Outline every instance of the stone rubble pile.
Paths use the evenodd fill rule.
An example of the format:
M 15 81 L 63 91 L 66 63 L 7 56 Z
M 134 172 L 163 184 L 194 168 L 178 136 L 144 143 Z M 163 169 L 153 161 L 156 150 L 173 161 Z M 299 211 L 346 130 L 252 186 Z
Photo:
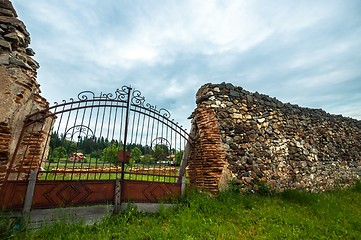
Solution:
M 0 56 L 0 64 L 3 65 L 17 65 L 17 66 L 33 70 L 39 69 L 39 65 L 31 56 L 35 56 L 35 52 L 32 49 L 28 47 L 30 43 L 30 35 L 22 21 L 17 18 L 17 14 L 10 1 L 0 0 L 0 47 L 1 51 Z
M 233 179 L 241 183 L 244 189 L 255 190 L 262 184 L 277 190 L 292 189 L 296 188 L 311 191 L 322 191 L 334 188 L 337 185 L 345 187 L 361 177 L 361 121 L 336 115 L 331 115 L 320 109 L 303 108 L 289 103 L 285 104 L 276 99 L 262 94 L 249 92 L 240 87 L 228 83 L 220 84 L 207 84 L 201 87 L 196 95 L 197 108 L 193 115 L 193 124 L 196 129 L 202 124 L 202 112 L 196 110 L 205 108 L 213 111 L 214 116 L 218 121 L 222 149 L 220 153 L 224 152 L 228 171 L 224 171 L 213 178 L 218 183 L 211 186 L 208 190 L 217 191 L 224 183 L 220 179 Z M 193 157 L 194 167 L 201 162 L 207 162 L 215 153 L 208 157 L 208 151 L 203 151 L 201 160 Z M 195 133 L 196 144 L 203 141 L 201 135 Z M 221 146 L 216 145 L 212 146 L 216 149 Z M 191 170 L 190 176 L 194 176 Z

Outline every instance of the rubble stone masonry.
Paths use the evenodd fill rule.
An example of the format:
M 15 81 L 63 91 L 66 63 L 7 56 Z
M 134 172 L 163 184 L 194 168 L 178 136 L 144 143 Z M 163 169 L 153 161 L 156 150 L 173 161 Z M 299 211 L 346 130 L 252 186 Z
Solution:
M 35 53 L 32 49 L 28 47 L 30 43 L 30 36 L 23 22 L 17 18 L 17 14 L 11 2 L 7 0 L 0 0 L 0 190 L 5 175 L 6 169 L 13 156 L 24 122 L 25 117 L 36 110 L 44 109 L 48 107 L 48 102 L 40 95 L 39 85 L 36 80 L 36 76 L 39 65 L 32 57 Z
M 279 191 L 286 189 L 303 189 L 309 191 L 323 191 L 339 186 L 346 186 L 361 178 L 361 121 L 336 115 L 331 115 L 320 109 L 303 108 L 289 103 L 285 104 L 269 96 L 257 93 L 252 93 L 229 83 L 221 84 L 206 84 L 199 89 L 196 97 L 197 107 L 192 116 L 195 142 L 189 166 L 189 174 L 191 183 L 213 192 L 217 192 L 228 185 L 231 179 L 235 183 L 240 183 L 243 188 L 252 191 L 263 185 Z

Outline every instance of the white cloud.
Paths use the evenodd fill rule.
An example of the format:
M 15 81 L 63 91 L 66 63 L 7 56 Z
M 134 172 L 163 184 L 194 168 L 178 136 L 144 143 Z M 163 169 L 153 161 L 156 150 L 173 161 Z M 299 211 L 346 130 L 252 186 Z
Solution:
M 58 96 L 60 91 L 73 95 L 70 91 L 78 91 L 80 87 L 105 88 L 114 88 L 129 83 L 138 88 L 147 96 L 154 97 L 158 102 L 164 99 L 164 105 L 171 104 L 178 106 L 183 106 L 181 111 L 187 116 L 193 109 L 195 92 L 204 83 L 212 81 L 230 81 L 251 90 L 271 94 L 285 101 L 295 100 L 305 104 L 326 106 L 332 95 L 339 96 L 352 95 L 348 103 L 343 101 L 344 108 L 332 105 L 330 109 L 343 109 L 356 117 L 359 107 L 352 102 L 361 102 L 360 95 L 356 96 L 347 86 L 351 85 L 360 90 L 360 58 L 361 18 L 357 9 L 361 8 L 357 0 L 343 1 L 334 0 L 330 1 L 247 1 L 243 0 L 225 1 L 216 0 L 168 1 L 148 1 L 76 0 L 34 0 L 30 1 L 12 0 L 20 18 L 24 21 L 32 35 L 32 46 L 37 53 L 36 58 L 40 63 L 39 80 L 49 97 Z M 316 97 L 311 98 L 308 91 L 319 93 Z M 162 94 L 156 94 L 158 89 L 162 89 Z
M 220 53 L 228 51 L 244 51 L 256 45 L 265 39 L 273 32 L 268 26 L 263 24 L 264 22 L 255 15 L 248 12 L 249 8 L 244 1 L 238 1 L 228 2 L 220 6 L 219 1 L 212 1 L 202 2 L 200 1 L 193 4 L 195 2 L 188 2 L 181 4 L 171 4 L 151 10 L 145 17 L 140 17 L 135 25 L 136 33 L 135 39 L 141 38 L 152 39 L 152 44 L 161 47 L 167 46 L 166 49 L 176 53 L 185 51 L 194 53 L 209 54 Z M 153 18 L 149 21 L 149 15 Z
M 305 89 L 312 89 L 326 87 L 331 85 L 335 85 L 349 80 L 348 73 L 348 72 L 341 70 L 333 70 L 335 71 L 325 72 L 317 75 L 311 76 L 307 76 L 296 80 L 295 78 L 291 85 L 298 86 L 299 86 Z

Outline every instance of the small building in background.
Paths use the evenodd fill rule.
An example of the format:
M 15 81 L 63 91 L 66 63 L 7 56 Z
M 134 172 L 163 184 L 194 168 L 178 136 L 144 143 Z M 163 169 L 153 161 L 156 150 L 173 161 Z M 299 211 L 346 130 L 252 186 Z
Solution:
M 74 153 L 69 157 L 70 161 L 76 161 L 74 162 L 79 161 L 80 161 L 84 159 L 85 159 L 85 155 L 82 153 Z

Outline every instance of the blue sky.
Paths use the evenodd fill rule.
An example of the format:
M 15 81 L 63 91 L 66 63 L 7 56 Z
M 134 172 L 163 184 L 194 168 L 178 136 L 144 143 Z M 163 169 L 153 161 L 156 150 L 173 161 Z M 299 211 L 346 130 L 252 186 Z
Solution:
M 218 1 L 214 0 L 181 1 L 171 0 L 130 0 L 126 1 L 104 0 L 12 0 L 19 17 L 26 25 L 32 39 L 31 46 L 36 52 L 35 58 L 41 66 L 38 72 L 38 81 L 41 85 L 42 95 L 52 102 L 73 97 L 83 90 L 91 90 L 96 93 L 111 92 L 124 85 L 129 85 L 141 91 L 149 102 L 168 109 L 176 120 L 186 126 L 190 126 L 187 118 L 195 107 L 195 95 L 200 86 L 209 82 L 215 83 L 230 82 L 253 92 L 257 91 L 275 97 L 284 102 L 290 102 L 304 107 L 321 108 L 331 113 L 361 119 L 361 0 L 320 0 L 290 1 L 284 0 L 257 0 L 253 1 L 231 0 Z

